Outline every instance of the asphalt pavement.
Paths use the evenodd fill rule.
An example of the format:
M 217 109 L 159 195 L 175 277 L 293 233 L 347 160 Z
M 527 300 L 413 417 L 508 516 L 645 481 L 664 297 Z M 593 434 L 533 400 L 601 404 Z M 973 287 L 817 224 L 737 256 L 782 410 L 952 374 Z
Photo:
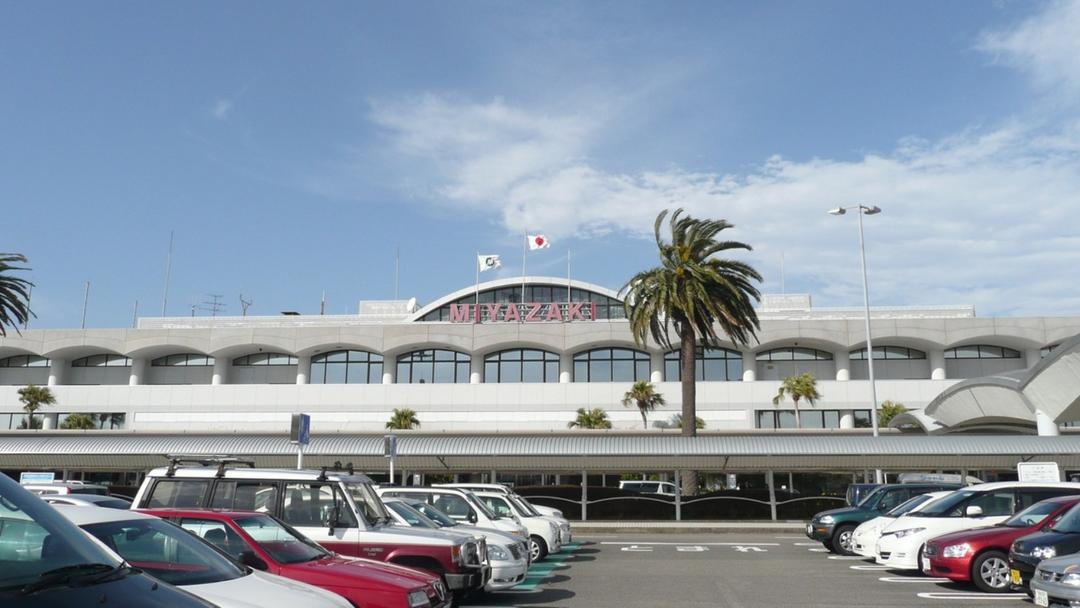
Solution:
M 889 571 L 866 560 L 832 555 L 804 536 L 788 533 L 746 534 L 627 534 L 577 536 L 577 544 L 533 566 L 527 584 L 511 590 L 470 599 L 465 605 L 495 607 L 585 607 L 654 608 L 660 606 L 685 608 L 828 607 L 914 607 L 933 606 L 1024 608 L 1032 606 L 1025 594 L 984 594 L 970 587 L 911 573 Z

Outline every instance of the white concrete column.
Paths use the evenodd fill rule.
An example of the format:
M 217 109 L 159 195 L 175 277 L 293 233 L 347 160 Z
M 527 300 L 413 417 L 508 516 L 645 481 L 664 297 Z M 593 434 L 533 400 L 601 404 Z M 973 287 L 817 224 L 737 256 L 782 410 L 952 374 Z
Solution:
M 751 351 L 745 351 L 742 353 L 743 367 L 743 382 L 751 382 L 756 381 L 756 366 L 757 362 L 755 353 Z
M 569 383 L 573 382 L 573 372 L 574 368 L 573 357 L 571 353 L 563 352 L 565 353 L 560 354 L 560 366 L 559 383 Z
M 52 386 L 63 384 L 66 374 L 66 369 L 69 363 L 67 359 L 51 358 L 47 385 Z
M 211 383 L 213 385 L 219 385 L 228 383 L 228 368 L 231 363 L 231 359 L 227 357 L 216 357 L 214 362 Z
M 136 386 L 144 383 L 148 362 L 149 360 L 145 357 L 133 357 L 131 369 L 129 376 L 129 386 Z
M 1036 410 L 1035 415 L 1037 427 L 1037 432 L 1039 436 L 1055 436 L 1060 435 L 1060 428 L 1049 416 L 1040 410 Z
M 650 352 L 650 382 L 657 383 L 667 380 L 664 376 L 665 370 L 665 364 L 664 353 L 660 352 Z
M 840 419 L 839 421 L 841 429 L 851 429 L 855 428 L 854 419 L 854 410 L 840 410 Z
M 58 427 L 58 414 L 44 414 L 42 417 L 42 424 L 41 428 L 44 430 L 50 430 L 54 429 Z
M 311 364 L 311 355 L 297 356 L 297 363 L 296 384 L 300 385 L 304 385 L 309 383 Z
M 947 378 L 946 371 L 946 366 L 943 349 L 931 349 L 928 353 L 931 371 L 931 379 L 936 380 L 943 380 Z
M 484 369 L 484 358 L 482 355 L 474 354 L 471 357 L 470 384 L 478 384 L 483 383 L 484 379 L 483 377 Z
M 836 366 L 836 381 L 845 382 L 850 380 L 850 352 L 846 349 L 833 353 Z
M 1025 351 L 1026 366 L 1030 368 L 1040 362 L 1042 358 L 1041 353 L 1041 349 L 1029 349 Z
M 384 362 L 383 369 L 383 373 L 382 384 L 395 384 L 395 374 L 396 368 L 387 362 Z

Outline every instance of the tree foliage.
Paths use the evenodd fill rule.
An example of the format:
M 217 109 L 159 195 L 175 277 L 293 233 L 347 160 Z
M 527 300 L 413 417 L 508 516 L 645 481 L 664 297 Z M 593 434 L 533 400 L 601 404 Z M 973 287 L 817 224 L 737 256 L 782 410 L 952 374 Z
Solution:
M 607 414 L 603 409 L 598 408 L 587 409 L 583 407 L 577 409 L 577 414 L 575 419 L 567 424 L 567 428 L 594 429 L 610 429 L 612 426 Z
M 97 425 L 91 416 L 83 413 L 73 413 L 68 415 L 64 421 L 60 426 L 61 429 L 74 430 L 89 430 L 97 428 Z
M 30 270 L 17 264 L 24 264 L 28 261 L 24 255 L 12 253 L 0 253 L 0 337 L 7 335 L 7 328 L 12 326 L 18 333 L 18 326 L 26 323 L 33 314 L 29 306 L 30 290 L 34 285 L 30 281 L 14 275 L 15 272 Z
M 805 400 L 809 405 L 813 406 L 816 400 L 820 400 L 821 396 L 817 389 L 816 379 L 812 373 L 804 372 L 804 373 L 784 378 L 776 396 L 772 400 L 773 404 L 777 405 L 786 397 L 790 398 L 794 404 L 797 428 L 801 428 L 801 422 L 799 404 L 800 400 Z
M 647 422 L 647 413 L 665 405 L 665 399 L 660 393 L 656 392 L 654 385 L 650 382 L 644 380 L 635 382 L 632 386 L 630 390 L 625 393 L 621 402 L 625 407 L 636 406 L 643 420 L 644 428 L 648 429 Z
M 886 428 L 894 417 L 900 414 L 907 412 L 907 408 L 901 403 L 889 400 L 885 400 L 880 405 L 878 409 L 878 420 L 879 428 Z
M 421 426 L 417 413 L 413 410 L 408 408 L 395 408 L 389 421 L 386 423 L 385 428 L 389 430 L 410 430 L 418 428 Z
M 34 416 L 39 409 L 46 406 L 54 405 L 56 401 L 55 397 L 52 392 L 48 387 L 35 385 L 31 384 L 21 388 L 17 391 L 20 401 L 23 405 L 23 410 L 27 415 L 27 428 L 40 428 L 36 425 Z
M 682 414 L 674 414 L 671 419 L 670 424 L 670 428 L 682 428 L 683 422 Z M 696 430 L 700 430 L 706 428 L 706 422 L 701 418 L 696 416 L 695 421 Z

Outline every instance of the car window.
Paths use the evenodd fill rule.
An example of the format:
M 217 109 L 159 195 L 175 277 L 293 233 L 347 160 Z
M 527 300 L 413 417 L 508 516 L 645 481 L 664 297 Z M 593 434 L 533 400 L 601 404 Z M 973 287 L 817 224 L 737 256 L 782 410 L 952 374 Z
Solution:
M 174 585 L 190 585 L 205 584 L 235 579 L 247 574 L 247 572 L 177 526 L 156 518 L 92 524 L 81 526 L 134 566 L 146 571 L 154 577 Z
M 466 519 L 472 514 L 473 510 L 465 499 L 455 494 L 434 494 L 434 506 L 445 513 L 452 518 L 458 520 L 462 520 Z
M 146 508 L 200 508 L 204 506 L 205 496 L 209 484 L 209 480 L 160 479 L 155 483 L 145 505 Z
M 253 511 L 265 513 L 273 512 L 277 502 L 278 486 L 275 482 L 245 481 L 226 480 L 228 481 L 219 481 L 214 490 L 210 505 L 210 508 L 239 511 Z
M 349 505 L 338 486 L 332 483 L 293 483 L 285 485 L 282 519 L 294 527 L 326 527 L 330 525 L 335 506 L 339 507 L 336 528 L 357 528 L 357 521 Z
M 247 544 L 234 530 L 222 521 L 199 519 L 184 519 L 179 523 L 180 527 L 207 542 L 217 547 L 234 558 L 239 559 L 241 553 L 250 549 Z
M 904 502 L 909 498 L 909 491 L 905 489 L 894 489 L 886 491 L 880 500 L 877 504 L 876 509 L 882 512 L 886 512 L 898 506 Z
M 1031 505 L 1047 499 L 1060 496 L 1076 494 L 1078 490 L 1061 488 L 1062 489 L 1050 488 L 1022 488 L 1018 491 L 1019 503 L 1018 509 L 1024 509 Z
M 428 527 L 428 524 L 422 518 L 419 513 L 410 508 L 402 502 L 395 501 L 391 501 L 386 503 L 387 508 L 391 510 L 405 521 L 408 525 L 416 527 Z
M 1044 521 L 1046 517 L 1058 510 L 1061 506 L 1061 503 L 1051 502 L 1039 502 L 1019 512 L 1004 522 L 1003 525 L 1008 527 L 1025 528 L 1038 524 Z
M 982 492 L 959 504 L 949 512 L 949 517 L 963 517 L 971 506 L 981 507 L 983 516 L 1007 516 L 1013 513 L 1015 498 L 1015 489 L 1002 489 L 993 491 Z
M 292 528 L 267 515 L 256 515 L 236 519 L 236 524 L 261 548 L 274 560 L 280 563 L 291 564 L 313 561 L 330 555 L 330 553 Z
M 408 503 L 424 515 L 437 523 L 443 527 L 453 527 L 458 523 L 433 505 L 418 501 Z
M 481 496 L 480 498 L 486 506 L 490 509 L 497 515 L 504 517 L 509 517 L 513 515 L 513 511 L 508 503 L 501 498 L 489 496 Z

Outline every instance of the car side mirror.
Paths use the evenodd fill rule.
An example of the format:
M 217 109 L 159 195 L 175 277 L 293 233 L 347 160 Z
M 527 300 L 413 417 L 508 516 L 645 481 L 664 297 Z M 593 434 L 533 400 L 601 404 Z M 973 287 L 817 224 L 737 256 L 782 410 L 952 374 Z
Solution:
M 478 521 L 478 517 L 475 511 L 470 511 L 468 515 L 467 520 L 472 524 L 476 524 Z
M 251 568 L 262 571 L 267 571 L 269 568 L 266 562 L 255 554 L 255 552 L 248 550 L 241 553 L 238 560 L 243 564 Z
M 980 506 L 974 505 L 969 505 L 965 511 L 965 515 L 972 518 L 983 517 L 983 510 Z

